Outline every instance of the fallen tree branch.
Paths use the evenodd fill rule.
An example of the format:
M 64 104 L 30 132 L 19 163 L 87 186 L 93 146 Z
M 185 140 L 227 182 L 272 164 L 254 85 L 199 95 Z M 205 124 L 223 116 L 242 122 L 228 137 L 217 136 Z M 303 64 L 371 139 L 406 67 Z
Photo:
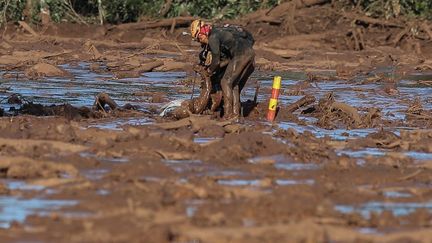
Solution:
M 342 13 L 342 15 L 343 17 L 368 24 L 384 26 L 385 27 L 389 27 L 404 28 L 407 26 L 405 25 L 393 22 L 386 20 L 382 20 L 369 17 L 365 16 L 361 16 L 356 14 L 350 13 Z
M 410 31 L 410 30 L 408 27 L 406 28 L 397 34 L 393 41 L 394 48 L 395 47 L 400 43 L 398 42 L 401 42 L 405 35 L 407 35 Z
M 22 21 L 18 21 L 19 25 L 27 31 L 32 35 L 36 37 L 37 37 L 40 35 L 34 31 L 26 22 Z
M 291 104 L 287 107 L 286 108 L 287 111 L 292 113 L 293 112 L 300 108 L 304 106 L 306 106 L 315 102 L 316 100 L 314 96 L 310 95 L 306 95 L 299 100 L 292 104 Z
M 112 111 L 118 108 L 118 106 L 115 101 L 110 98 L 108 94 L 104 93 L 101 93 L 97 95 L 94 105 L 93 105 L 95 110 L 101 110 L 105 111 L 104 109 L 105 105 L 108 105 Z

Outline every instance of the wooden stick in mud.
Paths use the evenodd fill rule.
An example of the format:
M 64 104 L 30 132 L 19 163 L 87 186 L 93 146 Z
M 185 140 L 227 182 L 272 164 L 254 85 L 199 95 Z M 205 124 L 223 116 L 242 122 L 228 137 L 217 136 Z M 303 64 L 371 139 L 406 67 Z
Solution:
M 306 95 L 299 100 L 292 104 L 287 107 L 286 110 L 289 112 L 293 112 L 302 107 L 305 106 L 309 105 L 315 102 L 316 100 L 316 98 L 314 96 L 310 95 Z
M 118 106 L 115 101 L 110 98 L 108 94 L 104 93 L 101 93 L 97 95 L 94 105 L 94 109 L 97 110 L 104 110 L 105 105 L 107 105 L 112 109 L 110 110 L 114 110 L 118 108 Z
M 254 104 L 258 104 L 257 103 L 259 92 L 260 87 L 259 83 L 258 83 L 255 90 L 254 99 L 253 100 Z

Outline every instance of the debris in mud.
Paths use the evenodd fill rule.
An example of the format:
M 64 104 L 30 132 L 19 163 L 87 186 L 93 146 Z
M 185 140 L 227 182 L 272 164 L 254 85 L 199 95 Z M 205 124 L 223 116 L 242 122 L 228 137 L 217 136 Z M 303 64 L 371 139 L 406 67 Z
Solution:
M 101 58 L 102 56 L 102 55 L 95 45 L 90 41 L 86 41 L 84 44 L 84 46 L 87 52 L 91 54 L 93 58 L 93 60 L 97 60 Z
M 381 118 L 380 111 L 374 108 L 369 109 L 368 113 L 362 116 L 360 114 L 358 110 L 350 105 L 343 103 L 335 101 L 334 98 L 333 93 L 329 93 L 324 97 L 320 100 L 318 104 L 312 111 L 318 118 L 317 125 L 324 128 L 331 129 L 338 128 L 342 124 L 348 128 L 348 129 L 366 127 L 370 127 L 374 126 L 376 120 Z
M 349 143 L 351 147 L 369 147 L 376 148 L 374 147 L 390 149 L 399 148 L 402 144 L 401 138 L 392 132 L 381 130 L 381 131 L 373 133 L 368 134 L 365 138 L 361 138 L 356 140 Z
M 427 114 L 429 113 L 425 110 L 424 109 L 421 101 L 420 98 L 417 97 L 410 105 L 407 110 L 406 113 L 407 117 L 410 119 L 417 119 L 415 118 L 422 119 L 430 119 L 432 118 L 431 114 Z
M 99 93 L 101 94 L 98 94 L 95 100 L 93 107 L 93 109 L 97 110 L 101 110 L 105 111 L 105 106 L 108 105 L 111 110 L 114 110 L 118 108 L 118 106 L 116 102 L 110 98 L 108 94 L 104 93 Z
M 165 116 L 172 117 L 178 119 L 186 118 L 192 114 L 202 114 L 206 109 L 210 111 L 210 113 L 214 112 L 220 105 L 221 101 L 221 97 L 211 96 L 212 88 L 210 77 L 206 71 L 204 67 L 197 65 L 194 68 L 196 72 L 200 75 L 201 79 L 201 91 L 199 97 L 188 100 L 177 101 L 169 103 L 168 105 L 164 107 L 161 116 Z
M 58 77 L 71 76 L 71 74 L 64 70 L 56 66 L 46 63 L 39 63 L 25 70 L 25 74 L 28 78 L 32 79 L 36 79 L 44 77 Z
M 93 110 L 97 111 L 101 111 L 105 112 L 108 111 L 107 105 L 111 111 L 118 110 L 135 110 L 138 108 L 137 107 L 128 103 L 121 107 L 107 94 L 105 93 L 101 93 L 96 96 L 96 97 L 95 101 L 93 105 Z
M 44 105 L 30 102 L 19 96 L 15 95 L 8 97 L 8 102 L 21 105 L 22 106 L 18 109 L 11 107 L 8 112 L 1 113 L 1 115 L 15 115 L 24 114 L 38 116 L 62 116 L 69 120 L 79 120 L 89 118 L 100 118 L 105 117 L 109 114 L 113 114 L 115 116 L 122 116 L 123 113 L 132 112 L 132 110 L 137 110 L 137 106 L 127 103 L 121 107 L 105 93 L 100 93 L 96 98 L 92 108 L 89 108 L 84 106 L 80 107 L 76 107 L 69 104 L 55 105 Z M 106 113 L 109 111 L 116 111 L 116 113 Z
M 86 107 L 77 108 L 69 104 L 45 106 L 41 104 L 37 104 L 30 102 L 31 103 L 26 103 L 22 105 L 20 109 L 16 110 L 15 113 L 21 114 L 25 114 L 39 116 L 63 116 L 70 120 L 78 120 L 83 118 L 100 117 L 90 109 Z
M 20 99 L 20 95 L 16 94 L 13 94 L 9 96 L 7 100 L 7 103 L 10 104 L 21 104 L 23 103 L 21 97 Z
M 310 95 L 306 95 L 299 100 L 285 108 L 283 108 L 287 110 L 287 112 L 295 112 L 296 110 L 314 103 L 316 99 L 315 98 L 314 96 Z

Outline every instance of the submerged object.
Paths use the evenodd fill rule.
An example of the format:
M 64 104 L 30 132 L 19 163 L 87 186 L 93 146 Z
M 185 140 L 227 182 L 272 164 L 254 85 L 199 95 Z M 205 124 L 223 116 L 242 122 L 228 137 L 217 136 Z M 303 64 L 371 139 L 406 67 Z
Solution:
M 174 117 L 180 119 L 187 117 L 191 114 L 202 114 L 209 105 L 210 95 L 212 87 L 210 77 L 206 71 L 205 67 L 197 65 L 194 68 L 197 73 L 201 76 L 201 89 L 199 97 L 188 99 L 180 99 L 172 101 L 163 106 L 160 116 L 164 117 L 169 116 Z
M 167 116 L 175 110 L 180 107 L 181 107 L 183 102 L 187 100 L 183 99 L 177 99 L 179 100 L 174 100 L 164 105 L 161 109 L 162 110 L 160 114 L 161 117 L 163 117 Z

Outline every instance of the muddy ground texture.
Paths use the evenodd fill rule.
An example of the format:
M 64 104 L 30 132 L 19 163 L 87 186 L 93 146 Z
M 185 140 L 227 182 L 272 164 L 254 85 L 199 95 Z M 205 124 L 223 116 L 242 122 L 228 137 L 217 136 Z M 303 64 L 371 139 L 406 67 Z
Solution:
M 199 83 L 192 70 L 199 48 L 184 32 L 191 19 L 187 17 L 114 26 L 81 26 L 70 24 L 43 26 L 10 23 L 4 31 L 0 44 L 0 93 L 1 103 L 0 138 L 0 237 L 2 242 L 33 240 L 55 242 L 432 242 L 432 166 L 431 47 L 430 22 L 370 19 L 353 11 L 339 12 L 329 5 L 307 7 L 283 4 L 273 9 L 260 11 L 233 22 L 245 25 L 256 37 L 257 68 L 242 95 L 244 119 L 239 122 L 225 121 L 211 116 L 195 115 L 180 121 L 160 118 L 160 108 L 170 100 L 191 98 L 193 82 Z M 274 74 L 283 77 L 279 111 L 275 124 L 264 120 Z M 101 109 L 100 98 L 108 95 L 118 105 Z M 252 101 L 258 86 L 258 90 L 257 105 Z

